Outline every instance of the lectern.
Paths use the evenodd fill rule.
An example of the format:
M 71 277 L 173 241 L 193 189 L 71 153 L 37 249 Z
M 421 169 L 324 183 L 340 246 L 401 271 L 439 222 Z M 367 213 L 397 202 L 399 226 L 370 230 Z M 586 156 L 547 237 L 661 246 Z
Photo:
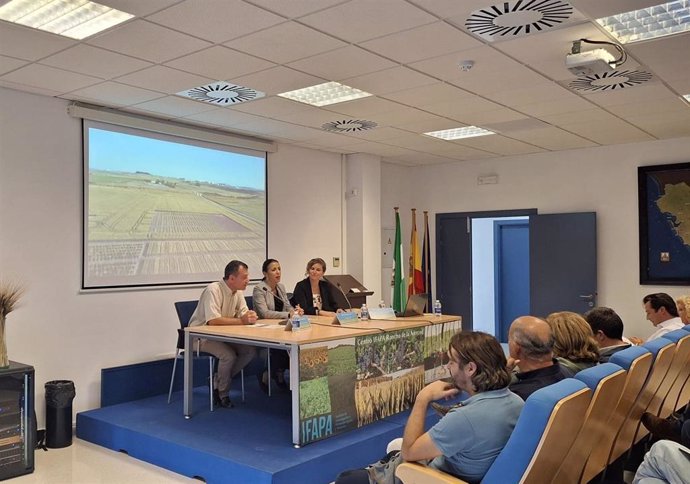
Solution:
M 357 308 L 366 303 L 366 297 L 374 294 L 374 292 L 367 289 L 352 276 L 350 275 L 327 275 L 326 279 L 336 286 L 332 292 L 335 299 L 338 303 L 339 307 L 346 307 L 349 305 L 344 301 L 343 294 L 344 293 L 351 307 Z

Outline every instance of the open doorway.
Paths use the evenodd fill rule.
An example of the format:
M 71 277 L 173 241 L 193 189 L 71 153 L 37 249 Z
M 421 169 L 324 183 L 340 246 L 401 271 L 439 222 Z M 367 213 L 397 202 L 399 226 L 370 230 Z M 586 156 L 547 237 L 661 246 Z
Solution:
M 506 211 L 442 213 L 436 215 L 436 297 L 443 302 L 444 313 L 461 315 L 463 330 L 481 330 L 495 335 L 500 341 L 506 341 L 508 327 L 515 317 L 524 314 L 543 316 L 555 311 L 571 311 L 583 313 L 595 305 L 597 292 L 596 269 L 596 213 L 590 212 L 539 215 L 535 209 Z

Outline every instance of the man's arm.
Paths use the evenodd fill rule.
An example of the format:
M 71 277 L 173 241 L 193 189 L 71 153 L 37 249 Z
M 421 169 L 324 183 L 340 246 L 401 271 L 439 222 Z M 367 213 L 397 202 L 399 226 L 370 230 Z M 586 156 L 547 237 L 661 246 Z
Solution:
M 403 459 L 407 461 L 414 461 L 430 459 L 443 454 L 436 446 L 432 440 L 428 432 L 424 431 L 425 418 L 428 406 L 432 401 L 444 398 L 449 398 L 458 394 L 459 390 L 445 382 L 441 381 L 435 381 L 423 388 L 418 394 L 405 427 L 401 452 Z

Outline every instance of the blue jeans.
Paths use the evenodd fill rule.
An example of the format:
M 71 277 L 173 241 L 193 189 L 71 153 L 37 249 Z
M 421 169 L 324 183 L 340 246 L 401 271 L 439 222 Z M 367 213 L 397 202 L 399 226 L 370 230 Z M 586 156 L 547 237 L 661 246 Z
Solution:
M 633 484 L 685 484 L 690 483 L 690 449 L 674 442 L 666 440 L 661 440 L 654 444 L 645 456 L 644 460 L 638 469 L 633 480 Z

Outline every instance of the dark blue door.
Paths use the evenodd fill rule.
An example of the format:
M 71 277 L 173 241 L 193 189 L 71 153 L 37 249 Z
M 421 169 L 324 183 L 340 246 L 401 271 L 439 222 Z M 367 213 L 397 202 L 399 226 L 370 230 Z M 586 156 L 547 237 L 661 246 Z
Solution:
M 496 220 L 494 224 L 494 282 L 496 335 L 500 342 L 508 342 L 508 330 L 513 320 L 519 316 L 528 314 L 530 310 L 530 281 L 529 272 L 530 268 L 529 253 L 529 225 L 527 220 Z
M 443 313 L 462 316 L 462 330 L 472 330 L 472 302 L 471 285 L 472 281 L 471 242 L 469 224 L 469 218 L 463 214 L 437 214 L 436 219 L 436 297 L 441 301 Z
M 597 285 L 596 268 L 596 214 L 592 212 L 580 213 L 537 215 L 530 215 L 530 291 L 531 315 L 544 316 L 557 311 L 569 311 L 584 313 L 596 304 Z

